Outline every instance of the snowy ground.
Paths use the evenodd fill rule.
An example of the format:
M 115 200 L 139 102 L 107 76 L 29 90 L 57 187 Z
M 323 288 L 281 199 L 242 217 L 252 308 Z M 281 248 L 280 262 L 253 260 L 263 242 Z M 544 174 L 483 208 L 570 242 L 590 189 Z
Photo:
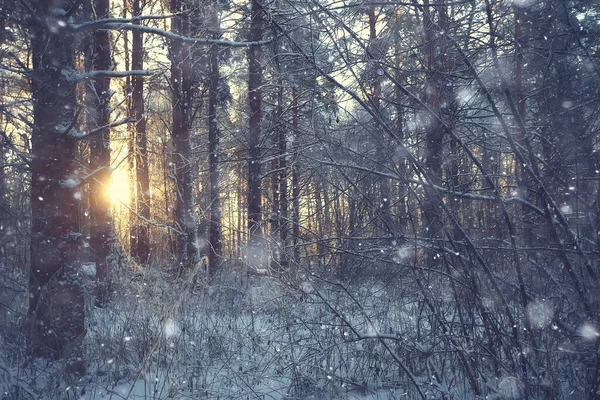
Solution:
M 484 393 L 477 399 L 522 399 L 523 386 L 508 362 L 489 357 L 496 350 L 487 337 L 480 320 L 460 324 L 455 299 L 450 296 L 443 280 L 431 280 L 424 292 L 430 295 L 425 302 L 422 293 L 404 270 L 386 269 L 383 276 L 374 267 L 368 276 L 355 276 L 344 285 L 326 271 L 298 271 L 294 277 L 251 274 L 235 269 L 209 283 L 201 281 L 195 288 L 187 279 L 176 279 L 159 267 L 137 271 L 122 266 L 116 279 L 114 299 L 106 309 L 92 307 L 93 280 L 88 277 L 85 351 L 87 371 L 83 377 L 64 373 L 64 363 L 29 359 L 25 356 L 24 319 L 27 308 L 27 278 L 22 272 L 0 272 L 0 399 L 88 399 L 358 399 L 439 399 L 452 400 L 475 399 L 462 360 L 468 360 Z M 532 303 L 527 313 L 538 315 L 540 342 L 548 350 L 528 356 L 541 366 L 540 375 L 530 379 L 536 399 L 546 399 L 550 393 L 557 399 L 581 398 L 589 342 L 583 335 L 566 337 L 550 321 L 544 304 Z M 440 317 L 428 309 L 427 302 L 433 303 L 451 331 L 436 326 Z M 496 307 L 491 299 L 488 307 Z
M 269 276 L 248 275 L 237 272 L 192 290 L 186 282 L 177 281 L 157 269 L 150 269 L 143 272 L 121 271 L 114 300 L 107 309 L 94 309 L 89 295 L 86 340 L 87 374 L 82 377 L 70 376 L 62 371 L 62 363 L 28 359 L 23 355 L 24 339 L 20 329 L 26 309 L 26 289 L 24 276 L 10 277 L 14 291 L 3 293 L 2 329 L 3 333 L 0 363 L 0 386 L 3 399 L 190 399 L 203 398 L 218 399 L 413 399 L 408 378 L 373 336 L 378 334 L 395 335 L 408 326 L 403 319 L 411 305 L 389 300 L 389 290 L 374 284 L 354 293 L 355 300 L 341 289 L 321 282 L 308 274 L 292 283 Z M 398 340 L 394 344 L 400 350 L 402 341 Z

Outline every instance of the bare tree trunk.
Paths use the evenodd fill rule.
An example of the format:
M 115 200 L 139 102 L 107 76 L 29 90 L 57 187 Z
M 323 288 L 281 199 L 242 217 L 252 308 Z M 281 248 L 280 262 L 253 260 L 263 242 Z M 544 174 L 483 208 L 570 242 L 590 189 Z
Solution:
M 137 188 L 135 170 L 135 133 L 137 124 L 128 124 L 127 146 L 128 154 L 128 171 L 130 188 L 129 189 L 129 217 L 128 221 L 129 239 L 129 253 L 134 257 L 137 247 L 137 227 L 138 221 L 136 213 L 137 200 L 136 191 Z M 134 118 L 134 112 L 132 95 L 133 91 L 131 75 L 125 78 L 125 92 L 127 112 L 128 117 Z M 123 38 L 124 56 L 125 71 L 131 70 L 131 56 L 128 30 L 122 32 Z M 130 0 L 123 0 L 122 9 L 122 17 L 127 19 Z
M 136 205 L 135 209 L 137 213 L 136 220 L 135 246 L 132 246 L 132 255 L 143 265 L 148 264 L 150 255 L 149 234 L 149 228 L 147 222 L 150 218 L 149 178 L 147 144 L 145 107 L 144 102 L 144 77 L 134 74 L 131 78 L 132 86 L 132 109 L 135 122 L 135 142 L 136 186 Z M 143 34 L 135 29 L 132 33 L 132 53 L 131 66 L 133 70 L 143 70 Z M 140 0 L 133 0 L 132 17 L 141 16 Z
M 111 205 L 108 190 L 110 183 L 110 131 L 107 127 L 90 139 L 90 166 L 93 171 L 97 171 L 90 183 L 90 245 L 96 264 L 96 270 L 97 288 L 95 304 L 99 306 L 105 306 L 108 301 L 111 288 L 110 264 L 108 259 L 110 252 L 112 233 Z M 87 84 L 86 91 L 86 97 L 88 108 L 88 124 L 90 131 L 108 125 L 110 116 L 110 77 L 97 77 L 94 81 Z M 98 71 L 110 70 L 111 62 L 110 41 L 109 32 L 105 30 L 96 30 L 93 36 L 93 46 L 91 55 L 93 70 Z M 96 19 L 107 18 L 110 5 L 110 0 L 94 0 Z
M 371 67 L 372 73 L 370 77 L 372 80 L 372 86 L 371 101 L 374 111 L 377 116 L 381 117 L 381 80 L 379 74 L 379 60 L 382 55 L 382 49 L 378 48 L 376 27 L 377 25 L 377 16 L 375 12 L 375 0 L 370 0 L 369 6 L 367 10 L 369 25 L 369 39 L 368 56 Z M 380 233 L 388 235 L 393 232 L 393 224 L 390 215 L 390 202 L 389 179 L 377 175 L 376 179 L 379 201 L 377 212 L 379 221 L 378 226 Z M 377 139 L 377 150 L 381 166 L 385 165 L 389 159 L 387 153 L 386 136 L 380 133 L 380 123 L 375 119 L 374 126 L 374 131 L 375 135 L 381 135 Z
M 408 225 L 408 203 L 407 199 L 408 195 L 408 188 L 405 180 L 408 176 L 407 172 L 408 168 L 405 156 L 402 156 L 399 163 L 398 172 L 401 180 L 399 184 L 399 189 L 397 228 L 398 234 L 403 234 L 407 231 Z M 394 85 L 394 95 L 396 118 L 395 122 L 396 134 L 399 141 L 404 141 L 403 109 L 402 104 L 403 94 L 400 85 Z M 396 69 L 396 74 L 395 78 L 397 82 L 402 82 L 401 69 L 401 51 L 399 34 L 394 34 L 394 61 Z
M 5 152 L 8 147 L 7 139 L 3 137 L 4 138 L 0 138 L 0 265 L 5 265 L 7 254 L 6 232 L 8 231 L 9 217 L 10 217 L 9 210 L 10 205 L 6 197 L 6 191 Z
M 214 276 L 218 267 L 218 258 L 221 254 L 222 243 L 221 226 L 221 205 L 219 181 L 220 181 L 219 166 L 219 132 L 217 116 L 218 94 L 220 76 L 219 67 L 219 49 L 217 45 L 213 45 L 210 51 L 210 76 L 208 124 L 209 128 L 208 140 L 209 144 L 210 206 L 209 245 L 209 272 Z M 218 7 L 216 0 L 211 6 L 210 15 L 212 22 L 213 38 L 217 40 L 220 36 L 219 30 Z
M 287 142 L 286 131 L 282 125 L 278 130 L 279 140 L 278 139 L 279 161 L 279 182 L 280 202 L 279 225 L 279 236 L 282 252 L 280 262 L 282 268 L 284 269 L 288 267 L 289 263 L 289 256 L 287 251 L 288 239 L 288 188 L 288 182 L 287 151 Z
M 520 119 L 524 124 L 526 117 L 526 101 L 523 90 L 523 69 L 524 59 L 522 45 L 523 36 L 522 31 L 522 20 L 523 16 L 519 7 L 515 7 L 514 15 L 515 43 L 515 63 L 514 67 L 515 91 L 518 113 L 515 117 Z M 515 157 L 515 170 L 518 189 L 518 195 L 528 202 L 532 202 L 530 193 L 531 187 L 531 182 L 524 166 Z M 521 217 L 521 224 L 523 231 L 524 246 L 534 246 L 533 223 L 529 215 L 529 209 L 523 205 L 520 207 Z M 525 137 L 519 133 L 516 139 L 521 146 L 525 147 Z
M 190 137 L 193 95 L 192 91 L 191 70 L 191 53 L 190 44 L 175 40 L 171 46 L 171 84 L 173 92 L 172 105 L 172 134 L 175 151 L 173 156 L 175 169 L 176 183 L 176 223 L 178 231 L 177 238 L 177 259 L 179 263 L 179 267 L 185 269 L 189 268 L 199 260 L 199 254 L 197 242 L 196 221 L 194 213 L 193 186 L 191 168 L 191 154 Z M 172 33 L 183 35 L 190 34 L 189 16 L 182 13 L 186 8 L 185 0 L 171 0 L 171 12 L 176 15 L 172 17 Z
M 73 38 L 66 29 L 52 29 L 47 24 L 30 24 L 30 33 L 33 69 L 31 74 L 34 126 L 32 134 L 31 189 L 32 199 L 31 262 L 29 289 L 28 332 L 27 350 L 31 355 L 67 359 L 67 369 L 77 372 L 84 372 L 82 345 L 84 334 L 84 296 L 78 276 L 81 236 L 77 220 L 79 201 L 80 179 L 77 175 L 75 161 L 77 146 L 76 140 L 69 134 L 77 122 L 76 82 L 70 78 L 74 63 Z M 66 27 L 68 16 L 64 16 L 64 10 L 53 8 L 52 2 L 38 1 L 32 8 L 36 14 L 31 17 L 42 22 L 51 17 Z
M 292 90 L 292 107 L 293 119 L 292 124 L 293 128 L 294 152 L 295 152 L 292 167 L 292 205 L 293 219 L 292 217 L 293 230 L 292 234 L 293 238 L 293 258 L 296 264 L 299 263 L 300 255 L 299 241 L 300 235 L 300 190 L 298 157 L 299 138 L 300 134 L 299 119 L 299 113 L 298 90 L 295 86 Z
M 285 154 L 286 143 L 285 142 L 285 125 L 283 122 L 283 110 L 284 94 L 283 73 L 281 69 L 281 60 L 279 54 L 278 40 L 274 40 L 274 44 L 277 94 L 276 107 L 273 123 L 272 143 L 271 179 L 272 189 L 273 207 L 271 221 L 271 239 L 275 248 L 279 254 L 279 258 L 275 257 L 275 252 L 273 252 L 272 267 L 277 267 L 282 269 L 286 267 L 286 259 L 285 240 L 287 240 L 287 232 L 283 233 L 281 230 L 285 222 L 282 215 L 287 213 L 287 194 L 282 191 L 287 191 L 287 182 L 283 183 L 282 180 L 286 179 L 286 174 L 284 170 L 286 165 Z
M 428 175 L 430 185 L 441 186 L 442 180 L 443 142 L 444 133 L 439 119 L 441 110 L 440 103 L 440 89 L 439 63 L 435 55 L 433 25 L 430 14 L 431 10 L 426 9 L 423 20 L 425 37 L 424 49 L 425 53 L 425 66 L 427 70 L 427 76 L 425 92 L 425 103 L 431 111 L 427 123 L 425 143 L 425 165 Z M 426 237 L 434 240 L 440 237 L 443 228 L 442 219 L 442 204 L 437 191 L 431 187 L 427 187 L 422 209 Z
M 280 86 L 281 81 L 278 77 L 277 101 L 276 110 L 273 116 L 273 129 L 271 133 L 271 144 L 270 155 L 271 161 L 270 165 L 271 169 L 270 173 L 272 200 L 272 207 L 270 221 L 270 232 L 271 240 L 275 241 L 279 233 L 280 196 L 279 171 L 279 151 L 278 147 L 279 143 L 279 129 L 281 129 L 279 123 L 282 112 L 282 106 L 281 102 L 282 94 L 282 86 Z M 274 257 L 273 262 L 278 262 Z
M 248 262 L 255 267 L 263 269 L 266 261 L 262 241 L 261 214 L 261 151 L 260 146 L 262 111 L 261 113 L 262 92 L 261 88 L 262 82 L 262 73 L 261 58 L 262 50 L 259 45 L 250 45 L 248 52 L 248 86 L 249 108 L 250 115 L 249 120 L 248 178 L 247 206 L 248 210 Z M 251 0 L 251 15 L 249 41 L 253 42 L 261 40 L 263 33 L 262 8 L 259 0 Z

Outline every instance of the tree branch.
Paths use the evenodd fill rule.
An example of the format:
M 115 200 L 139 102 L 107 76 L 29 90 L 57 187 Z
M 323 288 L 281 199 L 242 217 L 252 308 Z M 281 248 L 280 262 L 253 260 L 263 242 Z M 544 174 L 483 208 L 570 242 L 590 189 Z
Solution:
M 69 24 L 69 28 L 75 32 L 92 29 L 101 29 L 122 30 L 135 31 L 157 35 L 170 40 L 175 40 L 202 45 L 215 45 L 227 47 L 244 47 L 265 45 L 271 43 L 272 39 L 250 42 L 241 42 L 225 40 L 205 38 L 198 38 L 180 35 L 161 29 L 136 24 L 128 22 L 123 22 L 130 20 L 118 18 L 116 19 L 105 19 L 82 24 Z

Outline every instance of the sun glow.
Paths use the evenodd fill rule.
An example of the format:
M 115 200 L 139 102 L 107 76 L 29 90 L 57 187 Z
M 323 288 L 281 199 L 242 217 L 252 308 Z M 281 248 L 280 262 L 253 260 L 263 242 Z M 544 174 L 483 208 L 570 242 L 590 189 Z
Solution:
M 116 168 L 111 174 L 111 183 L 109 189 L 109 193 L 111 201 L 113 205 L 124 204 L 128 204 L 130 200 L 130 191 L 129 178 L 126 169 Z

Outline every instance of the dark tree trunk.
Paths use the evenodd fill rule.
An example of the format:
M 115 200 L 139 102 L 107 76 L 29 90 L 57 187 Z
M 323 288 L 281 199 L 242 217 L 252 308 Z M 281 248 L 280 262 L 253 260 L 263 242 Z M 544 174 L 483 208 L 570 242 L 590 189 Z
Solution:
M 218 267 L 218 258 L 221 254 L 222 243 L 221 226 L 221 212 L 219 160 L 219 134 L 217 110 L 219 82 L 220 78 L 219 63 L 219 47 L 215 45 L 210 49 L 210 78 L 208 119 L 209 133 L 208 137 L 209 147 L 210 212 L 209 239 L 209 268 L 210 274 L 214 276 Z M 214 29 L 213 38 L 217 39 L 220 37 L 219 28 L 219 22 L 217 10 L 218 4 L 214 1 L 210 9 L 212 24 L 211 28 Z
M 270 153 L 271 161 L 270 165 L 271 169 L 270 173 L 272 198 L 272 206 L 270 222 L 270 235 L 272 240 L 276 241 L 279 234 L 279 226 L 280 222 L 279 218 L 280 212 L 280 197 L 279 170 L 280 166 L 279 159 L 279 124 L 282 108 L 280 101 L 281 95 L 281 86 L 279 86 L 280 81 L 278 81 L 276 112 L 273 115 L 273 130 L 271 134 L 271 149 Z M 274 257 L 273 262 L 278 262 Z
M 295 86 L 292 91 L 292 123 L 294 146 L 294 158 L 292 166 L 292 208 L 293 216 L 292 221 L 293 227 L 292 231 L 293 241 L 293 258 L 296 265 L 299 261 L 300 255 L 299 241 L 300 235 L 300 190 L 298 156 L 299 141 L 300 137 L 299 114 L 298 90 Z
M 369 25 L 369 37 L 368 58 L 371 65 L 371 72 L 372 86 L 371 101 L 374 111 L 377 116 L 382 117 L 381 110 L 381 80 L 379 74 L 379 61 L 382 55 L 382 49 L 378 48 L 377 41 L 377 18 L 374 0 L 370 0 L 369 6 L 367 10 Z M 379 200 L 379 204 L 377 212 L 379 221 L 378 226 L 379 233 L 389 235 L 392 231 L 393 226 L 390 214 L 390 198 L 389 181 L 386 177 L 377 176 L 376 181 L 378 188 Z M 380 164 L 385 166 L 389 158 L 387 155 L 387 145 L 385 136 L 380 128 L 380 123 L 376 120 L 374 122 L 374 134 L 378 135 L 377 139 L 377 150 Z
M 287 151 L 287 141 L 286 132 L 280 121 L 280 127 L 278 131 L 279 138 L 278 142 L 279 158 L 279 188 L 280 196 L 279 231 L 279 240 L 280 238 L 282 252 L 280 262 L 282 268 L 284 269 L 288 267 L 289 261 L 289 256 L 287 251 L 288 239 L 288 182 Z
M 514 17 L 515 41 L 515 64 L 514 68 L 515 88 L 515 94 L 518 114 L 514 117 L 520 119 L 524 124 L 526 117 L 526 100 L 524 95 L 523 82 L 523 72 L 524 58 L 522 46 L 523 46 L 522 19 L 524 16 L 519 7 L 515 7 Z M 515 170 L 518 189 L 518 195 L 528 202 L 531 202 L 531 184 L 530 179 L 526 170 L 522 163 L 515 157 Z M 520 210 L 521 214 L 521 220 L 524 244 L 526 246 L 534 246 L 533 223 L 529 215 L 530 211 L 526 206 L 522 205 Z M 517 142 L 525 149 L 525 138 L 517 129 Z
M 6 192 L 5 153 L 8 146 L 7 140 L 1 137 L 0 142 L 0 264 L 5 265 L 7 253 L 6 233 L 8 231 L 9 217 L 9 203 L 6 197 Z
M 249 250 L 248 261 L 253 267 L 264 268 L 264 251 L 262 241 L 261 214 L 261 151 L 260 146 L 262 113 L 261 112 L 262 93 L 261 88 L 262 82 L 261 49 L 260 45 L 250 45 L 248 52 L 248 86 L 249 108 L 250 115 L 249 120 L 248 178 L 247 206 L 248 210 L 248 246 Z M 261 41 L 263 33 L 262 8 L 259 0 L 251 0 L 251 16 L 249 42 Z
M 440 121 L 441 105 L 441 79 L 439 71 L 440 63 L 435 54 L 433 24 L 431 20 L 431 10 L 426 10 L 423 20 L 424 28 L 424 50 L 426 74 L 425 103 L 429 108 L 430 112 L 427 123 L 425 142 L 425 165 L 428 175 L 428 183 L 440 187 L 442 182 L 443 144 L 444 133 Z M 425 236 L 433 240 L 439 239 L 443 229 L 442 214 L 442 201 L 435 189 L 428 186 L 422 209 L 424 222 Z
M 408 188 L 405 181 L 408 176 L 407 169 L 408 171 L 406 158 L 402 155 L 398 167 L 398 174 L 400 177 L 398 192 L 398 207 L 397 230 L 400 235 L 406 233 L 408 225 Z M 399 141 L 404 141 L 403 107 L 402 104 L 403 94 L 400 86 L 395 84 L 394 93 L 395 97 L 396 127 L 396 135 Z M 396 75 L 395 79 L 399 82 L 402 82 L 401 69 L 399 37 L 395 34 L 395 55 Z
M 137 213 L 135 226 L 136 226 L 132 249 L 132 254 L 143 266 L 149 262 L 150 253 L 148 221 L 150 217 L 149 175 L 147 146 L 146 121 L 144 102 L 144 77 L 135 74 L 131 78 L 132 90 L 132 110 L 135 121 L 135 146 L 136 196 L 136 202 L 135 209 Z M 133 30 L 132 35 L 132 53 L 131 64 L 132 70 L 143 70 L 143 33 Z M 141 16 L 140 0 L 133 0 L 132 17 Z
M 130 187 L 129 192 L 129 244 L 130 254 L 134 257 L 137 250 L 137 225 L 138 221 L 136 213 L 137 198 L 136 193 L 137 183 L 136 185 L 135 162 L 135 132 L 137 124 L 128 124 L 127 146 L 128 154 L 128 171 Z M 133 106 L 132 92 L 133 92 L 131 75 L 125 78 L 125 87 L 124 89 L 126 98 L 127 114 L 129 118 L 134 118 L 135 114 Z M 131 70 L 131 57 L 129 35 L 128 31 L 121 32 L 123 36 L 124 58 L 125 70 Z M 130 0 L 123 0 L 122 9 L 122 17 L 127 19 Z
M 110 185 L 110 133 L 107 127 L 90 139 L 90 166 L 93 171 L 98 171 L 90 182 L 90 245 L 96 265 L 97 290 L 96 297 L 96 306 L 104 306 L 108 302 L 111 285 L 110 267 L 108 259 L 110 251 L 112 232 L 111 204 L 108 189 Z M 88 111 L 88 124 L 90 131 L 94 129 L 108 125 L 110 114 L 110 77 L 99 77 L 87 85 L 86 92 Z M 105 30 L 96 30 L 93 35 L 92 66 L 95 71 L 104 71 L 110 69 L 111 62 L 110 41 L 109 32 Z M 98 19 L 107 18 L 110 0 L 95 0 L 94 7 Z
M 286 144 L 285 141 L 285 125 L 283 122 L 284 91 L 283 76 L 278 44 L 275 40 L 274 45 L 275 58 L 274 58 L 276 73 L 276 84 L 277 88 L 276 109 L 274 114 L 272 138 L 272 145 L 271 178 L 273 205 L 271 221 L 271 239 L 274 244 L 274 249 L 272 263 L 272 268 L 277 268 L 282 269 L 286 267 L 286 258 L 285 241 L 288 232 L 282 233 L 284 221 L 282 215 L 288 211 L 283 209 L 287 207 L 287 194 L 281 190 L 287 190 L 287 184 L 282 181 L 286 179 L 285 166 L 286 166 L 285 155 Z
M 177 260 L 182 271 L 192 267 L 199 259 L 199 255 L 197 243 L 196 222 L 194 211 L 190 137 L 192 109 L 191 52 L 190 44 L 175 40 L 171 46 L 171 84 L 173 92 L 172 97 L 172 135 L 174 146 L 174 160 L 176 183 L 176 225 L 178 230 L 177 237 Z M 184 35 L 189 34 L 189 16 L 185 14 L 178 14 L 172 18 L 172 33 Z M 181 13 L 185 8 L 185 1 L 179 0 L 171 0 L 171 13 Z
M 76 140 L 69 134 L 77 122 L 76 81 L 71 79 L 74 60 L 73 38 L 68 31 L 60 28 L 60 23 L 50 26 L 46 23 L 51 15 L 54 21 L 60 21 L 62 14 L 51 1 L 39 1 L 32 7 L 35 13 L 30 29 L 33 70 L 31 76 L 34 124 L 32 135 L 31 187 L 32 203 L 31 264 L 29 290 L 28 333 L 28 351 L 31 355 L 66 359 L 68 369 L 78 372 L 84 371 L 82 343 L 85 334 L 84 323 L 84 296 L 78 276 L 81 236 L 77 220 L 80 195 L 79 178 L 76 171 L 75 158 L 77 147 Z

